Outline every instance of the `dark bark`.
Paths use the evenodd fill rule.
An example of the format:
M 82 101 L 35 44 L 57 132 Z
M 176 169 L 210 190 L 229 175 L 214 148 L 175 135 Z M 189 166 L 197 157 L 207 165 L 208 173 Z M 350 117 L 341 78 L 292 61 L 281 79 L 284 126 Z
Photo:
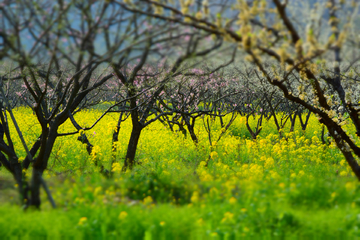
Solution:
M 137 125 L 133 125 L 133 126 L 129 142 L 125 159 L 124 165 L 122 169 L 124 172 L 128 169 L 132 170 L 134 165 L 135 165 L 135 158 L 137 147 L 142 129 L 141 127 Z
M 182 124 L 178 124 L 179 128 L 179 131 L 182 132 L 182 133 L 186 139 L 187 135 L 187 132 L 183 125 Z M 193 141 L 194 141 L 194 140 L 192 137 Z M 196 135 L 195 136 L 196 138 Z
M 354 157 L 348 145 L 337 132 L 335 129 L 335 127 L 332 127 L 332 122 L 327 122 L 326 120 L 324 121 L 319 121 L 325 124 L 328 128 L 329 132 L 334 139 L 338 148 L 339 148 L 353 172 L 357 178 L 359 181 L 360 179 L 360 167 L 357 161 Z
M 166 115 L 163 117 L 164 119 L 159 118 L 160 122 L 161 120 L 165 126 L 169 126 L 169 129 L 173 132 L 177 131 L 181 132 L 184 136 L 185 139 L 187 136 L 187 132 L 185 128 L 184 127 L 185 124 L 183 120 L 181 122 L 180 119 L 181 117 L 176 116 L 172 117 L 171 121 Z M 174 130 L 174 125 L 177 125 L 179 128 L 179 130 Z
M 303 121 L 302 116 L 302 110 L 300 113 L 300 111 L 296 114 L 298 114 L 302 130 L 305 131 L 307 127 L 308 123 L 311 113 L 311 111 L 309 111 L 305 119 L 305 121 Z
M 328 144 L 330 143 L 325 140 L 325 127 L 326 126 L 322 125 L 321 138 L 323 144 Z
M 293 118 L 290 112 L 289 118 L 290 116 L 291 126 L 289 132 L 293 132 L 295 127 L 296 119 L 297 115 L 295 112 Z
M 29 206 L 33 206 L 37 208 L 40 208 L 41 201 L 40 198 L 40 189 L 42 182 L 42 175 L 44 170 L 42 168 L 38 168 L 34 167 L 33 170 L 30 189 L 31 191 L 30 197 L 31 196 L 29 203 Z
M 262 129 L 262 126 L 263 112 L 258 120 L 257 125 L 255 129 L 255 132 L 252 130 L 248 122 L 249 117 L 251 116 L 249 115 L 247 115 L 246 118 L 246 126 L 252 138 L 253 139 L 255 140 L 260 133 Z
M 18 161 L 18 158 L 16 157 L 12 157 L 14 158 L 11 164 L 11 166 L 13 170 L 13 175 L 17 184 L 18 184 L 18 188 L 20 195 L 20 200 L 23 204 L 26 200 L 27 202 L 26 197 L 28 195 L 26 195 L 23 183 L 23 178 L 21 165 Z M 15 162 L 16 160 L 16 164 Z
M 196 146 L 198 143 L 198 139 L 195 133 L 194 128 L 195 122 L 195 118 L 192 119 L 192 122 L 190 122 L 190 117 L 183 115 L 183 118 L 186 126 L 187 126 L 190 136 L 192 140 L 195 144 Z
M 2 152 L 0 152 L 0 166 L 2 166 L 2 165 L 10 172 L 11 172 L 11 168 L 10 163 Z
M 93 147 L 93 146 L 89 141 L 86 134 L 84 133 L 82 133 L 81 136 L 78 137 L 77 140 L 84 144 L 86 144 L 86 149 L 89 155 L 91 155 Z
M 30 148 L 30 153 L 32 157 L 34 157 L 36 153 L 39 150 L 40 146 L 41 141 L 40 143 L 41 136 L 40 136 L 33 145 L 31 149 Z M 31 162 L 30 163 L 30 159 L 27 155 L 26 157 L 22 163 L 22 168 L 24 169 L 28 169 L 29 166 Z
M 32 206 L 39 208 L 41 203 L 40 196 L 40 188 L 42 184 L 43 178 L 42 180 L 42 175 L 44 171 L 47 167 L 48 161 L 56 139 L 58 134 L 57 135 L 57 131 L 59 124 L 56 120 L 54 122 L 50 123 L 50 127 L 43 127 L 42 132 L 42 137 L 40 141 L 40 149 L 39 154 L 35 160 L 34 158 L 33 171 L 30 186 L 30 198 L 28 202 L 27 207 Z M 45 183 L 43 187 L 46 187 Z

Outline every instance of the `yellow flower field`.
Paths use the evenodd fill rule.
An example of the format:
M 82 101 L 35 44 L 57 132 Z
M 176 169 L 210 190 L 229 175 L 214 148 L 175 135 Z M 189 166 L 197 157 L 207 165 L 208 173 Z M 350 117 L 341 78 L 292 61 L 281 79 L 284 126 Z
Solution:
M 50 187 L 63 219 L 71 218 L 78 233 L 82 236 L 89 230 L 97 232 L 102 236 L 111 236 L 111 232 L 121 233 L 122 229 L 135 226 L 135 230 L 126 230 L 123 236 L 151 236 L 155 238 L 162 236 L 178 236 L 175 229 L 186 231 L 180 235 L 187 238 L 216 238 L 253 236 L 274 236 L 275 231 L 284 236 L 292 236 L 292 231 L 302 232 L 304 236 L 327 236 L 325 231 L 320 230 L 336 226 L 347 217 L 343 230 L 337 228 L 331 233 L 357 235 L 357 214 L 360 204 L 358 197 L 360 187 L 343 157 L 331 141 L 327 144 L 321 143 L 321 128 L 315 117 L 311 118 L 308 128 L 305 132 L 296 128 L 294 132 L 283 129 L 284 136 L 280 138 L 272 121 L 266 122 L 260 135 L 256 140 L 251 140 L 244 125 L 246 118 L 239 116 L 217 143 L 218 136 L 224 131 L 217 120 L 211 122 L 212 145 L 210 146 L 208 133 L 199 119 L 195 132 L 200 140 L 196 146 L 189 136 L 186 139 L 180 131 L 172 132 L 159 121 L 153 123 L 143 131 L 137 151 L 136 159 L 138 163 L 132 171 L 121 172 L 131 129 L 131 120 L 121 123 L 120 129 L 116 129 L 118 114 L 109 114 L 92 129 L 84 132 L 93 146 L 93 153 L 89 155 L 84 144 L 77 140 L 81 133 L 58 138 L 46 174 Z M 15 113 L 26 140 L 29 145 L 37 139 L 39 131 L 33 113 L 26 108 L 19 108 Z M 102 113 L 98 110 L 87 110 L 76 114 L 75 118 L 81 126 L 90 127 Z M 49 218 L 55 213 L 51 210 L 45 194 L 42 194 L 44 214 Z M 59 129 L 59 133 L 72 132 L 76 130 L 69 121 Z M 112 177 L 108 179 L 99 174 L 101 164 L 112 173 Z M 116 144 L 116 152 L 113 152 L 112 135 L 115 130 L 119 130 L 119 140 Z M 24 159 L 25 155 L 18 140 L 15 144 L 21 154 L 20 159 Z M 8 192 L 16 203 L 16 194 L 14 190 Z M 100 220 L 107 228 L 102 230 L 97 228 Z M 101 212 L 107 212 L 109 220 L 103 220 Z M 0 176 L 8 176 L 4 170 L 0 170 Z M 26 218 L 18 218 L 17 223 L 22 223 Z M 47 229 L 47 223 L 41 221 L 42 226 Z M 256 124 L 256 119 L 252 119 L 250 125 Z M 73 236 L 74 232 L 68 232 L 68 236 Z M 14 209 L 18 216 L 23 214 Z M 6 220 L 0 220 L 1 225 Z

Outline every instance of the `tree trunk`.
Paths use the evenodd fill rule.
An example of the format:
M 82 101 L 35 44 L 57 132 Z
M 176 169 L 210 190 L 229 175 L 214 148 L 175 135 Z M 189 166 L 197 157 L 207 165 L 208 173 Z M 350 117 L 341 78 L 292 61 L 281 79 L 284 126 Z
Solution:
M 195 144 L 196 146 L 198 143 L 198 139 L 196 135 L 193 127 L 188 125 L 187 128 L 188 126 L 188 130 L 190 134 L 192 140 Z
M 198 143 L 198 139 L 195 133 L 194 128 L 194 123 L 195 119 L 191 120 L 194 122 L 190 123 L 190 118 L 186 116 L 183 116 L 184 121 L 186 126 L 187 126 L 190 136 L 192 140 L 195 144 L 196 146 Z
M 328 125 L 325 123 L 326 126 L 330 125 L 330 127 L 327 128 L 334 139 L 338 148 L 339 148 L 353 172 L 359 181 L 360 181 L 360 167 L 357 161 L 354 157 L 348 145 L 341 137 L 336 131 L 333 127 L 331 127 L 331 123 L 329 124 Z
M 122 169 L 124 172 L 129 168 L 131 171 L 135 163 L 135 158 L 137 147 L 140 138 L 141 130 L 142 132 L 142 127 L 135 125 L 133 125 L 133 126 L 129 142 L 125 159 L 124 165 Z
M 308 111 L 308 112 L 305 118 L 305 121 L 303 121 L 302 116 L 302 111 L 300 112 L 299 110 L 298 115 L 300 122 L 302 130 L 305 131 L 307 127 L 308 123 L 311 113 L 311 111 Z
M 18 184 L 18 187 L 20 195 L 20 200 L 23 205 L 24 202 L 25 204 L 27 200 L 26 187 L 26 183 L 24 184 L 22 171 L 21 167 L 21 163 L 15 163 L 17 164 L 12 164 L 13 171 L 13 175 L 17 184 Z M 18 161 L 17 159 L 16 161 Z
M 41 182 L 43 171 L 42 169 L 36 168 L 34 166 L 33 170 L 31 182 L 31 188 L 30 186 L 31 194 L 31 199 L 29 203 L 29 206 L 33 206 L 37 208 L 40 208 L 41 201 L 40 198 L 40 188 L 42 183 Z
M 179 124 L 178 127 L 179 125 L 179 131 L 181 131 L 184 136 L 185 139 L 187 136 L 187 132 L 183 125 Z M 192 139 L 194 142 L 193 136 Z M 195 138 L 196 140 L 196 136 L 195 134 Z
M 29 204 L 26 206 L 33 206 L 40 209 L 41 200 L 40 199 L 40 188 L 42 184 L 42 176 L 44 171 L 47 167 L 48 161 L 52 151 L 55 141 L 57 137 L 57 130 L 59 125 L 57 121 L 50 124 L 50 127 L 43 127 L 42 132 L 42 137 L 40 141 L 40 150 L 38 155 L 36 159 L 34 159 L 33 170 L 30 186 L 30 192 L 31 190 Z M 44 137 L 47 136 L 47 138 Z
M 290 131 L 288 132 L 293 132 L 295 127 L 296 119 L 297 116 L 296 111 L 293 117 L 291 117 L 291 112 L 289 116 L 290 118 L 291 124 Z

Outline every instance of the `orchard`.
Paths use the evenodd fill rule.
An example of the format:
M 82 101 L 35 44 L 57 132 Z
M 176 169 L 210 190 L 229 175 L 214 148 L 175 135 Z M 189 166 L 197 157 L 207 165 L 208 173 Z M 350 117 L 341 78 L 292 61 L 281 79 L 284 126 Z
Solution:
M 309 238 L 355 238 L 359 236 L 360 187 L 359 142 L 360 127 L 358 83 L 360 79 L 359 5 L 356 1 L 314 0 L 300 1 L 261 0 L 257 1 L 167 0 L 85 1 L 10 0 L 0 3 L 0 169 L 0 236 L 25 238 L 176 239 Z

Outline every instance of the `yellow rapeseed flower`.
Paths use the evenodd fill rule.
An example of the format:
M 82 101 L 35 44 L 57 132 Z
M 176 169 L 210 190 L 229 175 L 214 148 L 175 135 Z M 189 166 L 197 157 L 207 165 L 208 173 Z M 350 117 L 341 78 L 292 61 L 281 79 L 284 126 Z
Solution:
M 87 217 L 81 217 L 78 223 L 78 225 L 84 225 L 87 221 Z
M 120 163 L 115 162 L 115 163 L 112 164 L 112 171 L 115 172 L 121 172 L 122 169 Z
M 342 176 L 347 176 L 347 172 L 345 171 L 341 171 L 339 175 Z
M 117 217 L 121 220 L 124 220 L 128 215 L 129 214 L 125 211 L 122 211 L 119 215 L 119 217 Z
M 234 197 L 231 197 L 229 200 L 230 205 L 231 204 L 235 204 L 237 201 L 238 200 Z
M 235 219 L 232 218 L 234 218 L 234 214 L 230 212 L 226 212 L 225 214 L 224 212 L 224 216 L 222 220 L 221 221 L 222 223 L 227 222 L 231 222 Z
M 300 170 L 298 174 L 299 178 L 300 177 L 305 175 L 305 172 L 302 170 Z
M 334 191 L 331 195 L 331 197 L 329 201 L 331 202 L 334 201 L 338 194 L 335 192 Z
M 192 203 L 197 203 L 199 200 L 199 193 L 196 191 L 194 191 L 190 200 L 191 200 Z
M 96 187 L 94 191 L 94 195 L 98 195 L 102 190 L 102 187 L 100 186 L 98 187 Z
M 143 203 L 145 204 L 149 204 L 153 202 L 153 200 L 151 196 L 146 196 L 148 197 L 144 198 Z
M 354 182 L 348 182 L 345 184 L 345 189 L 346 187 L 347 191 L 350 191 L 355 190 L 356 186 L 356 183 Z
M 213 159 L 215 159 L 218 155 L 218 153 L 214 151 L 210 153 L 210 157 Z

